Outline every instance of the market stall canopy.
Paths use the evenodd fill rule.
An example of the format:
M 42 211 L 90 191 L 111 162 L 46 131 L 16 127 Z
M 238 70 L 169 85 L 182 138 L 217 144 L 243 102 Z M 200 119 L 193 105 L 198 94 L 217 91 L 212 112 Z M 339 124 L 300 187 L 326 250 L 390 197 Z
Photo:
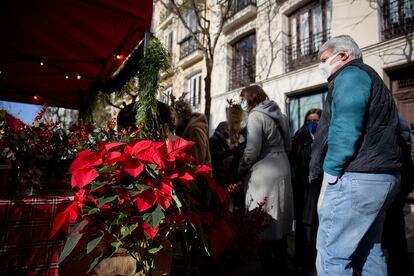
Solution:
M 91 89 L 101 86 L 112 79 L 122 66 L 127 58 L 142 41 L 146 31 L 150 30 L 153 4 L 151 0 L 124 0 L 120 1 L 108 0 L 67 0 L 63 1 L 49 0 L 7 0 L 1 4 L 0 14 L 0 100 L 4 100 L 40 104 L 78 109 L 82 108 L 87 100 Z

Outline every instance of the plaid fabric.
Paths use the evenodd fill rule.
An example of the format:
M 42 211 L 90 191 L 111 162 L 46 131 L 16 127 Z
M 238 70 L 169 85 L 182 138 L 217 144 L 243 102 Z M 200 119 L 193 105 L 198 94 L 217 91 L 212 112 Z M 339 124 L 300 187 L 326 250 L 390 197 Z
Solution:
M 53 238 L 49 240 L 53 222 L 56 215 L 64 210 L 71 202 L 70 198 L 56 197 L 49 197 L 47 198 L 7 199 L 0 199 L 0 275 L 43 275 L 45 276 L 58 275 L 58 260 L 64 244 L 65 234 L 60 230 Z

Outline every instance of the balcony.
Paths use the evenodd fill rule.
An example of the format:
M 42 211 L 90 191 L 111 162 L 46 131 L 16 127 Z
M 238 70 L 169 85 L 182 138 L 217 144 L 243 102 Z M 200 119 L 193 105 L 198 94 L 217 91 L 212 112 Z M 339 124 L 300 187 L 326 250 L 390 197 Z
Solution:
M 183 59 L 188 56 L 200 48 L 196 40 L 193 36 L 189 36 L 180 42 L 180 59 Z
M 414 2 L 411 0 L 389 0 L 382 6 L 383 26 L 382 34 L 384 40 L 390 39 L 399 36 L 406 35 L 410 33 L 414 32 Z
M 310 64 L 318 62 L 318 52 L 323 43 L 327 41 L 330 37 L 330 32 L 328 29 L 327 31 L 318 33 L 290 45 L 285 48 L 286 67 L 288 72 L 289 71 L 297 69 L 310 65 Z
M 247 7 L 251 6 L 256 7 L 256 0 L 234 0 L 231 6 L 229 13 L 229 17 L 232 17 L 239 12 L 243 10 Z
M 194 63 L 202 59 L 203 57 L 203 53 L 200 48 L 195 38 L 191 36 L 188 36 L 183 40 L 179 43 L 180 47 L 180 66 L 185 68 Z
M 256 17 L 257 13 L 256 0 L 234 0 L 231 7 L 229 12 L 228 17 L 223 27 L 224 35 L 229 33 L 236 28 L 248 22 L 253 18 Z

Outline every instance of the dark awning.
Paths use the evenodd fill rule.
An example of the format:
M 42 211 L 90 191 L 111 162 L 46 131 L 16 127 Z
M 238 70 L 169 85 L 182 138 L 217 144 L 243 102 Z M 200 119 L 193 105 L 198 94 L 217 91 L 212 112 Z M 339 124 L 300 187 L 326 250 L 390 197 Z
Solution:
M 5 100 L 41 104 L 79 109 L 83 106 L 88 97 L 91 87 L 95 87 L 110 79 L 144 37 L 144 32 L 150 30 L 153 4 L 151 0 L 66 0 L 62 1 L 50 0 L 7 0 L 1 4 L 0 13 L 0 100 Z

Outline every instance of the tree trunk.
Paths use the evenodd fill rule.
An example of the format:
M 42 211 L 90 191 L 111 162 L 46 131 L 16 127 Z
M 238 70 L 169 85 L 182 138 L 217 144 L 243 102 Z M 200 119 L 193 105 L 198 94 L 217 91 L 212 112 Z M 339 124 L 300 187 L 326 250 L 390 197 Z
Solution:
M 210 122 L 210 118 L 211 100 L 211 78 L 213 66 L 213 59 L 208 59 L 210 58 L 206 57 L 206 66 L 207 70 L 206 75 L 204 79 L 205 85 L 205 111 L 204 113 L 207 118 L 208 122 Z

